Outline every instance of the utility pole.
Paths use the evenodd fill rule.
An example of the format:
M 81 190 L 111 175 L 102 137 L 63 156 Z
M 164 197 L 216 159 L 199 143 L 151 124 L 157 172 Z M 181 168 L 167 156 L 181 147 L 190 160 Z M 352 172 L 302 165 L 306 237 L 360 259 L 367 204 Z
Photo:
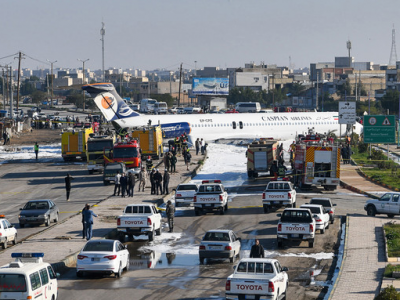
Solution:
M 83 71 L 82 69 L 83 75 L 83 82 L 82 82 L 85 86 L 85 62 L 89 60 L 89 59 L 84 60 L 78 59 L 77 60 L 82 62 L 83 64 Z M 85 112 L 85 91 L 83 91 L 83 112 Z
M 182 75 L 182 64 L 184 63 L 181 63 L 180 66 L 180 74 L 179 87 L 178 102 L 178 108 L 180 105 L 181 89 Z
M 4 68 L 2 68 L 2 87 L 3 103 L 3 107 L 4 111 L 6 109 L 5 94 L 5 89 L 4 74 Z
M 357 102 L 358 89 L 356 88 L 358 88 L 357 85 L 357 73 L 355 73 L 355 101 Z
M 53 64 L 57 62 L 57 60 L 52 62 L 48 60 L 47 61 L 51 63 L 51 98 L 50 107 L 54 106 L 53 105 Z
M 318 112 L 318 98 L 319 90 L 318 88 L 319 84 L 318 86 L 319 78 L 319 73 L 317 70 L 317 75 L 316 90 L 316 109 Z
M 102 68 L 103 82 L 105 82 L 105 75 L 104 58 L 104 43 L 105 29 L 105 25 L 103 21 L 102 23 L 102 27 L 100 31 L 102 44 Z
M 170 73 L 170 94 L 172 97 L 172 81 L 171 77 L 173 73 L 172 71 L 168 72 Z
M 18 58 L 19 60 L 18 65 L 18 69 L 17 86 L 17 113 L 19 109 L 19 105 L 20 89 L 20 80 L 21 64 L 22 54 L 20 51 L 19 54 Z
M 12 78 L 13 78 L 12 70 L 12 66 L 10 66 L 10 113 L 12 120 L 13 118 L 13 82 Z

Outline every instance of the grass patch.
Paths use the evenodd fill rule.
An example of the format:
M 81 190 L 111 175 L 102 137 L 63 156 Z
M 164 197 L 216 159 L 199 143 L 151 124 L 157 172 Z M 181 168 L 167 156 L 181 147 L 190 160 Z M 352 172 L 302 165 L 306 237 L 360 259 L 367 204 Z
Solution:
M 390 223 L 384 225 L 384 228 L 387 241 L 387 248 L 388 256 L 391 257 L 400 257 L 400 224 L 396 224 Z
M 386 184 L 393 187 L 400 187 L 400 168 L 397 172 L 397 174 L 393 173 L 391 169 L 377 169 L 379 168 L 368 169 L 362 168 L 362 171 L 373 179 Z
M 385 277 L 392 277 L 392 273 L 395 271 L 400 271 L 400 265 L 393 265 L 389 264 L 385 267 L 384 276 Z

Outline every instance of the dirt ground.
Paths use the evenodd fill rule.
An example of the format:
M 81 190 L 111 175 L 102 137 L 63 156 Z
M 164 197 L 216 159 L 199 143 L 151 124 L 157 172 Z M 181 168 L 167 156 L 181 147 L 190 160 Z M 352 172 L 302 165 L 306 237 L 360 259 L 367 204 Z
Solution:
M 24 145 L 34 145 L 35 142 L 38 142 L 39 146 L 41 145 L 57 143 L 61 143 L 61 129 L 54 129 L 56 130 L 48 129 L 34 129 L 30 132 L 23 132 L 15 134 L 11 138 L 11 146 Z

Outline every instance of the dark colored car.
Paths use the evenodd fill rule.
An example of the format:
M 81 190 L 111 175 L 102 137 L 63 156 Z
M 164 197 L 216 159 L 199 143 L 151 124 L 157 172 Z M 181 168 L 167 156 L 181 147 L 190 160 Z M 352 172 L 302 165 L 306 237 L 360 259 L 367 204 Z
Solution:
M 39 225 L 44 224 L 49 227 L 51 221 L 58 222 L 59 216 L 59 210 L 55 203 L 50 200 L 31 200 L 26 203 L 24 207 L 20 209 L 19 220 L 19 224 L 22 229 L 26 224 L 30 224 Z
M 118 170 L 120 174 L 126 172 L 126 167 L 124 163 L 110 163 L 105 166 L 103 176 L 103 181 L 104 185 L 107 185 L 111 183 L 109 182 L 114 182 L 115 180 L 115 176 L 117 173 Z

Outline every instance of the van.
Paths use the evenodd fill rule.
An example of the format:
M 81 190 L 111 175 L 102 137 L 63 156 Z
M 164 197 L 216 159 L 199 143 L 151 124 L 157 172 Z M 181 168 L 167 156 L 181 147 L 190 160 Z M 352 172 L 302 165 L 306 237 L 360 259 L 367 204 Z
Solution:
M 140 112 L 145 113 L 153 113 L 154 111 L 154 107 L 157 102 L 157 100 L 149 98 L 145 98 L 147 99 L 142 99 L 140 102 Z
M 201 109 L 196 107 L 185 107 L 184 109 L 184 113 L 187 114 L 192 114 L 199 113 Z
M 16 260 L 0 268 L 0 294 L 2 299 L 36 299 L 34 300 L 54 299 L 54 300 L 58 298 L 58 288 L 57 277 L 59 275 L 55 273 L 51 265 L 48 263 L 43 262 L 44 253 L 12 253 L 10 256 Z
M 167 103 L 165 102 L 158 102 L 154 104 L 154 113 L 157 114 L 166 114 L 168 109 Z
M 259 102 L 238 102 L 236 105 L 235 109 L 241 113 L 259 112 L 261 110 L 261 106 Z

